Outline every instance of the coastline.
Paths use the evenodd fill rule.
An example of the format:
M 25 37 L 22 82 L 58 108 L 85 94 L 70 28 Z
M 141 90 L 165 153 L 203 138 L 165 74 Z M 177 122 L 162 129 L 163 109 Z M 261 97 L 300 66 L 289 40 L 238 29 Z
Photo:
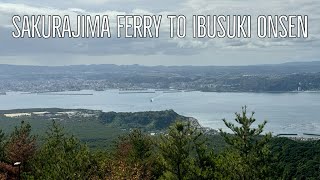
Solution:
M 177 93 L 190 92 L 217 93 L 258 93 L 256 94 L 265 93 L 271 93 L 269 94 L 276 93 L 320 93 L 320 90 L 315 90 L 295 91 L 208 91 L 204 90 L 188 89 L 157 89 L 149 88 L 141 90 L 137 89 L 133 90 L 125 90 L 117 88 L 111 88 L 109 89 L 100 90 L 92 89 L 71 90 L 55 91 L 44 91 L 46 92 L 38 91 L 33 92 L 25 91 L 27 92 L 19 91 L 7 91 L 0 94 L 1 95 L 5 95 L 8 93 L 32 94 L 45 95 L 91 95 L 94 93 L 78 93 L 81 92 L 89 91 L 94 92 L 101 92 L 118 90 L 120 95 L 121 94 L 140 93 L 154 93 L 158 92 L 167 93 Z

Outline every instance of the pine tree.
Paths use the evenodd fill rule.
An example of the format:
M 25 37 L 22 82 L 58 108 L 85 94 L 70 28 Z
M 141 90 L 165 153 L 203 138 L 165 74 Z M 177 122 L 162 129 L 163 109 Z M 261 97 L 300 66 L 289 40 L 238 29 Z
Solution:
M 151 152 L 153 149 L 153 143 L 150 137 L 139 130 L 135 128 L 133 131 L 126 135 L 120 137 L 116 144 L 116 152 L 115 150 L 114 158 L 111 163 L 109 168 L 110 172 L 108 179 L 146 179 L 144 180 L 152 179 L 152 173 L 153 169 L 154 161 L 151 156 Z
M 10 136 L 8 142 L 5 147 L 5 152 L 7 160 L 12 163 L 19 162 L 23 165 L 29 160 L 32 158 L 35 153 L 36 149 L 36 137 L 32 135 L 31 134 L 31 125 L 22 121 L 20 127 L 15 127 L 15 129 Z
M 247 108 L 246 106 L 242 108 L 242 113 L 235 113 L 236 116 L 235 121 L 241 126 L 236 126 L 235 124 L 228 122 L 224 118 L 223 120 L 226 126 L 231 130 L 233 134 L 229 134 L 225 132 L 220 129 L 221 134 L 225 140 L 231 147 L 227 153 L 226 157 L 232 158 L 228 160 L 229 166 L 233 166 L 230 170 L 234 172 L 237 179 L 242 179 L 246 180 L 253 179 L 266 179 L 269 174 L 270 167 L 269 163 L 270 159 L 270 151 L 268 145 L 269 140 L 270 142 L 271 134 L 269 133 L 262 135 L 263 130 L 267 122 L 265 121 L 257 126 L 257 128 L 253 128 L 251 127 L 256 120 L 257 119 L 253 118 L 254 112 L 252 112 L 251 116 L 247 116 Z
M 179 121 L 172 125 L 169 129 L 168 134 L 163 135 L 160 142 L 159 147 L 160 162 L 164 170 L 162 177 L 164 179 L 176 179 L 180 180 L 185 179 L 210 179 L 214 178 L 214 170 L 215 172 L 214 164 L 213 155 L 212 151 L 208 150 L 206 146 L 206 139 L 201 129 L 194 125 L 189 122 L 183 122 Z
M 6 138 L 5 140 L 5 135 L 3 131 L 1 129 L 0 131 L 0 161 L 3 161 L 5 157 L 5 145 L 6 141 L 5 143 Z
M 48 131 L 46 136 L 45 141 L 38 153 L 33 163 L 34 174 L 36 179 L 88 179 L 90 176 L 89 169 L 90 171 L 90 156 L 88 148 L 73 136 L 69 136 L 65 134 L 63 128 L 54 121 L 53 122 L 52 127 Z

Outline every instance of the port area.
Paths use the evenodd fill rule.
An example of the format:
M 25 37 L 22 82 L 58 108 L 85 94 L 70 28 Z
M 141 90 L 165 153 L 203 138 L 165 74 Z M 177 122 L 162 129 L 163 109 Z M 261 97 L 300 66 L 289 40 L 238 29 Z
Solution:
M 153 90 L 145 89 L 119 89 L 119 94 L 125 94 L 140 93 L 157 93 Z
M 123 94 L 138 93 L 154 93 L 158 92 L 167 93 L 174 93 L 187 92 L 191 92 L 195 90 L 188 90 L 174 89 L 168 88 L 170 89 L 153 89 L 137 88 L 122 88 L 124 89 L 119 89 L 119 94 Z
M 151 89 L 139 88 L 121 88 L 123 89 L 119 89 L 119 94 L 125 94 L 140 93 L 156 93 L 156 91 Z
M 277 134 L 276 137 L 285 137 L 290 139 L 303 141 L 316 140 L 320 140 L 320 134 L 310 133 L 304 133 L 300 134 L 292 133 L 279 133 L 281 134 Z

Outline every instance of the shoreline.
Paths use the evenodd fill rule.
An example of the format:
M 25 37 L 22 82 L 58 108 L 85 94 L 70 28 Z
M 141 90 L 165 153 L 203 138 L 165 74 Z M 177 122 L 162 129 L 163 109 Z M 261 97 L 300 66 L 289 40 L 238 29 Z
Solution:
M 113 91 L 118 90 L 119 94 L 142 93 L 155 93 L 159 92 L 166 93 L 182 93 L 187 92 L 185 93 L 192 92 L 215 93 L 244 93 L 261 94 L 265 93 L 267 94 L 271 94 L 276 93 L 274 94 L 280 93 L 278 94 L 285 93 L 295 94 L 302 93 L 320 93 L 320 90 L 304 91 L 208 91 L 184 89 L 156 89 L 145 89 L 142 91 L 134 91 L 128 90 L 130 91 L 124 91 L 120 89 L 115 88 L 113 89 L 98 90 L 90 89 L 85 89 L 74 91 L 70 90 L 60 91 L 56 91 L 36 92 L 32 92 L 24 91 L 26 92 L 20 91 L 6 91 L 6 94 L 3 94 L 4 96 L 9 94 L 8 93 L 32 94 L 45 95 L 93 95 L 93 93 L 77 93 L 79 92 L 83 92 L 87 91 L 94 92 L 100 92 Z

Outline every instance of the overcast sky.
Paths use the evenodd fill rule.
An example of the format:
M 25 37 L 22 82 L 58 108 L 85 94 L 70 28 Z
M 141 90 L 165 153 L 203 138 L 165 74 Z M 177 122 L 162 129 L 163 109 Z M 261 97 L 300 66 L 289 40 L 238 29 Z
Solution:
M 132 64 L 155 65 L 239 65 L 280 63 L 294 61 L 313 61 L 320 60 L 320 0 L 245 0 L 241 1 L 237 0 L 164 0 L 158 1 L 142 0 L 56 0 L 0 0 L 0 64 L 60 65 L 81 64 Z M 165 34 L 169 29 L 163 21 L 161 25 L 162 35 L 160 39 L 119 39 L 115 38 L 107 39 L 53 39 L 49 40 L 37 39 L 12 39 L 11 34 L 12 28 L 11 19 L 12 15 L 40 14 L 74 15 L 81 14 L 107 14 L 111 18 L 118 14 L 160 14 L 165 16 L 169 14 L 183 14 L 189 16 L 202 14 L 207 15 L 250 15 L 255 16 L 260 15 L 309 15 L 309 39 L 258 39 L 254 37 L 250 39 L 194 39 L 190 37 L 183 39 L 171 39 Z

